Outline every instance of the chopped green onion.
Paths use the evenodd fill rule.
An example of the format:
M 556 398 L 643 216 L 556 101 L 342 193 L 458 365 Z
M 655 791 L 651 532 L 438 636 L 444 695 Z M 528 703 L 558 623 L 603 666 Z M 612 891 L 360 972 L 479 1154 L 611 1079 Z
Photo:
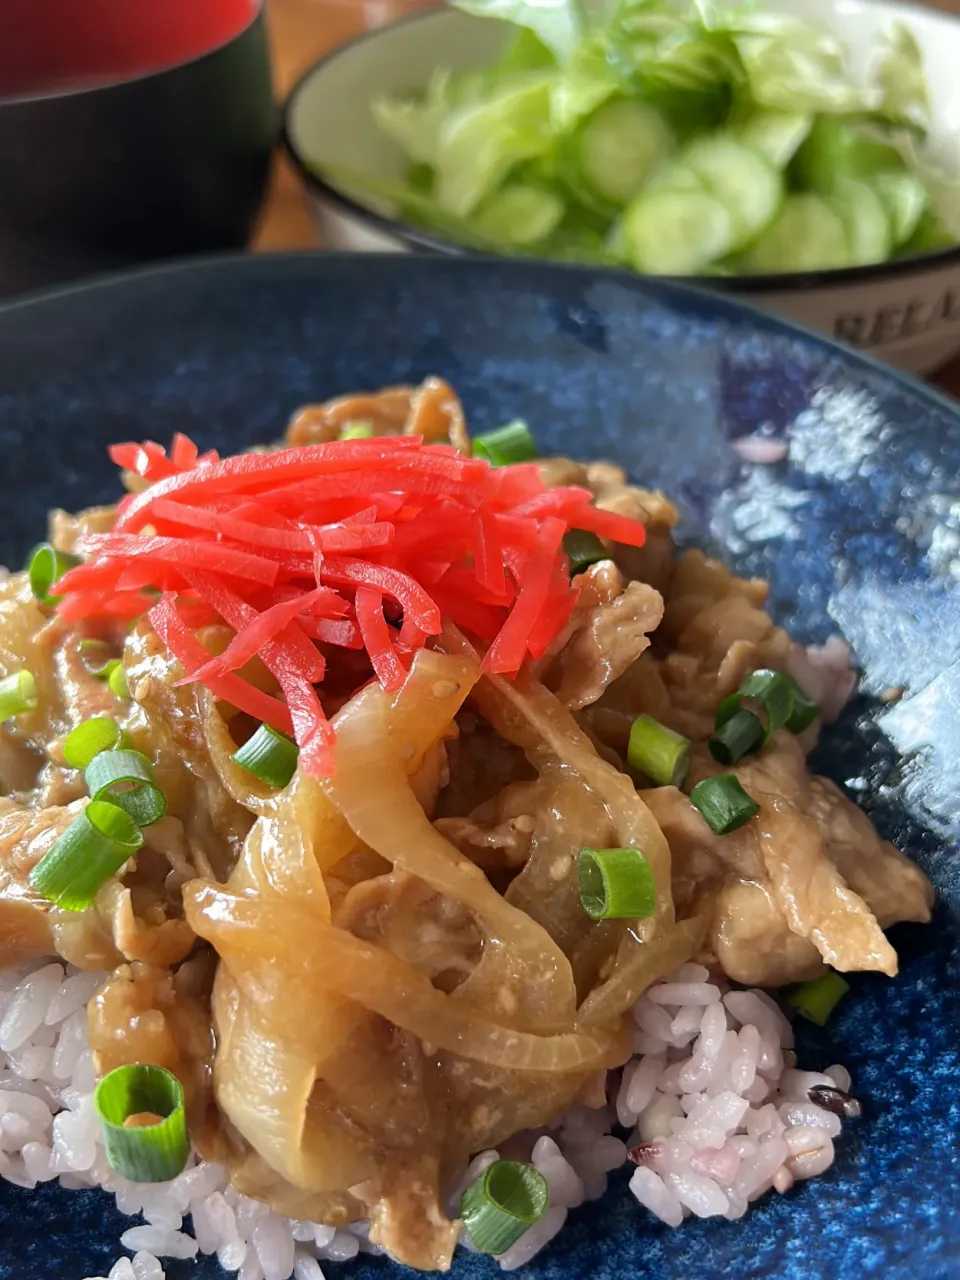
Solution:
M 641 919 L 652 915 L 656 906 L 656 889 L 652 869 L 643 854 L 634 847 L 606 849 L 581 849 L 578 858 L 578 885 L 580 902 L 585 912 L 593 919 Z
M 131 696 L 124 669 L 122 659 L 118 658 L 112 658 L 105 663 L 100 668 L 91 670 L 91 674 L 97 678 L 105 680 L 113 693 L 119 698 L 127 698 Z
M 830 970 L 820 978 L 797 985 L 788 992 L 786 1001 L 808 1020 L 820 1026 L 825 1026 L 835 1008 L 850 989 L 848 984 L 836 971 Z
M 494 466 L 503 466 L 532 460 L 538 456 L 537 447 L 525 421 L 516 419 L 492 431 L 476 437 L 472 444 L 473 456 L 486 460 Z
M 738 691 L 727 696 L 719 703 L 715 715 L 715 727 L 720 728 L 730 720 L 741 708 L 741 697 Z
M 563 549 L 569 559 L 569 572 L 571 577 L 582 572 L 593 564 L 611 557 L 609 552 L 597 535 L 589 531 L 572 529 L 563 537 Z
M 689 740 L 665 726 L 649 715 L 640 715 L 632 723 L 627 752 L 629 766 L 643 773 L 658 785 L 682 787 L 689 768 L 691 745 Z
M 298 759 L 298 749 L 294 741 L 265 723 L 231 756 L 234 762 L 260 780 L 275 788 L 281 789 L 287 786 L 296 770 Z
M 63 744 L 63 754 L 66 761 L 73 768 L 86 769 L 93 759 L 102 752 L 128 746 L 125 733 L 115 721 L 106 717 L 95 717 L 82 722 L 68 735 Z
M 802 732 L 812 724 L 820 714 L 820 707 L 800 686 L 793 677 L 787 677 L 792 687 L 792 711 L 786 722 L 786 727 L 791 733 L 798 734 Z
M 103 667 L 109 659 L 111 646 L 105 641 L 93 638 L 85 638 L 80 640 L 78 647 L 80 655 L 91 674 L 97 676 L 101 674 Z
M 773 670 L 759 669 L 749 674 L 740 686 L 741 696 L 761 702 L 767 717 L 765 741 L 769 739 L 773 732 L 786 724 L 792 712 L 793 692 L 790 681 L 782 674 Z
M 121 660 L 117 660 L 107 677 L 107 684 L 116 697 L 127 700 L 130 696 L 130 692 L 124 668 Z
M 725 835 L 737 829 L 759 813 L 759 806 L 743 788 L 735 774 L 714 776 L 703 780 L 690 791 L 690 801 L 700 812 L 710 827 L 716 834 Z
M 54 584 L 71 568 L 80 562 L 79 557 L 61 552 L 48 543 L 42 543 L 32 551 L 28 566 L 29 581 L 33 595 L 38 602 L 45 605 L 55 605 L 60 597 L 51 596 L 50 591 Z
M 343 441 L 375 437 L 375 431 L 373 423 L 367 420 L 352 420 L 345 423 L 341 428 L 339 434 L 339 439 Z
M 747 676 L 737 692 L 724 699 L 716 710 L 716 726 L 719 731 L 741 711 L 742 699 L 747 698 L 761 703 L 765 711 L 766 721 L 763 743 L 767 742 L 774 731 L 784 726 L 792 733 L 801 733 L 820 715 L 820 708 L 800 687 L 792 677 L 775 671 L 760 669 Z M 717 756 L 724 763 L 734 763 L 733 759 L 725 760 Z
M 118 698 L 126 699 L 131 697 L 122 659 L 118 658 L 111 658 L 98 668 L 91 668 L 91 674 L 99 679 L 105 680 L 111 690 Z
M 23 669 L 0 680 L 0 722 L 4 722 L 12 717 L 34 709 L 37 704 L 36 685 L 32 674 L 29 670 Z
M 177 1077 L 163 1067 L 139 1064 L 120 1066 L 109 1073 L 99 1082 L 94 1095 L 95 1107 L 102 1126 L 106 1156 L 112 1169 L 126 1179 L 139 1183 L 164 1182 L 176 1177 L 183 1169 L 189 1155 L 190 1145 L 187 1131 L 183 1089 Z
M 789 678 L 776 671 L 759 669 L 747 675 L 736 693 L 724 699 L 719 705 L 716 715 L 716 726 L 719 730 L 741 710 L 741 699 L 746 698 L 760 703 L 764 709 L 766 721 L 763 742 L 767 742 L 774 731 L 788 723 L 793 707 L 793 687 Z
M 100 888 L 143 844 L 142 832 L 132 817 L 114 804 L 93 799 L 64 832 L 30 873 L 30 883 L 41 896 L 67 910 L 80 911 L 90 906 Z
M 542 1217 L 548 1205 L 549 1193 L 546 1181 L 541 1173 L 530 1164 L 518 1161 L 501 1159 L 496 1161 L 464 1191 L 460 1203 L 461 1217 L 476 1249 L 487 1254 L 500 1255 L 512 1246 L 527 1229 Z
M 125 749 L 103 750 L 94 756 L 85 769 L 85 780 L 92 799 L 96 801 L 108 801 L 127 812 L 141 828 L 159 821 L 166 811 L 167 803 L 162 791 L 155 785 L 153 764 L 139 751 Z
M 737 763 L 742 757 L 755 751 L 764 743 L 764 728 L 758 717 L 749 711 L 739 710 L 723 723 L 709 740 L 709 749 L 714 758 L 721 764 L 730 765 Z

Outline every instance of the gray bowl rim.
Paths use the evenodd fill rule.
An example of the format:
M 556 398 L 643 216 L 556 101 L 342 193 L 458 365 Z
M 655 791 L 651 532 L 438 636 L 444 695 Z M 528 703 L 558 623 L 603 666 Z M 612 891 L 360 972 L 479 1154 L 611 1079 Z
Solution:
M 431 233 L 402 220 L 381 214 L 342 192 L 316 173 L 297 148 L 292 137 L 291 120 L 298 96 L 325 67 L 350 50 L 364 43 L 378 39 L 390 28 L 435 20 L 439 11 L 428 10 L 361 33 L 339 44 L 308 66 L 295 82 L 283 102 L 282 123 L 282 141 L 285 151 L 306 186 L 321 195 L 341 213 L 350 215 L 411 246 L 450 256 L 464 255 L 501 258 L 515 256 L 524 261 L 557 261 L 552 259 L 539 259 L 534 255 L 510 255 L 490 254 Z M 681 276 L 657 277 L 696 287 L 735 293 L 797 292 L 880 281 L 960 263 L 959 243 L 952 247 L 890 260 L 884 263 L 808 272 L 786 272 L 728 276 Z M 960 26 L 960 16 L 919 4 L 912 7 Z M 612 269 L 628 274 L 643 275 L 629 269 L 611 264 Z
M 220 43 L 204 49 L 190 57 L 149 70 L 116 77 L 108 77 L 72 88 L 51 89 L 38 92 L 30 91 L 23 93 L 4 95 L 0 94 L 0 111 L 44 102 L 75 99 L 125 88 L 130 85 L 153 81 L 172 73 L 197 64 L 220 53 L 248 34 L 254 27 L 265 22 L 266 0 L 251 0 L 253 8 L 249 21 Z

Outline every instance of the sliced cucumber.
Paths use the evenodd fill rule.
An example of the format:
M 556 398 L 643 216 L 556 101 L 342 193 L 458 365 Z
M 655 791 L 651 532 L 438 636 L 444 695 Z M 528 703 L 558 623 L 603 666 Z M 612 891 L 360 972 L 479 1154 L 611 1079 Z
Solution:
M 893 146 L 872 135 L 862 121 L 852 121 L 832 116 L 818 116 L 809 134 L 797 153 L 792 168 L 800 186 L 821 194 L 832 192 L 839 178 L 856 178 L 870 180 L 879 172 L 900 170 L 904 167 L 900 154 Z
M 869 184 L 852 179 L 840 179 L 833 194 L 825 199 L 841 217 L 847 236 L 850 265 L 866 265 L 887 260 L 893 248 L 890 221 L 882 201 Z
M 871 184 L 885 207 L 891 226 L 892 238 L 895 245 L 899 245 L 909 240 L 916 230 L 929 202 L 929 194 L 924 184 L 916 174 L 904 170 L 877 173 Z
M 672 133 L 660 113 L 646 103 L 624 99 L 615 99 L 600 107 L 584 126 L 579 135 L 578 160 L 586 181 L 600 197 L 622 208 L 636 195 L 673 147 Z
M 725 260 L 720 261 L 710 264 L 704 269 L 703 275 L 716 278 L 732 278 L 740 274 L 736 266 Z
M 654 174 L 644 189 L 644 194 L 663 191 L 668 191 L 677 193 L 688 192 L 709 193 L 701 178 L 687 165 L 677 162 L 673 162 L 664 166 Z
M 629 257 L 625 239 L 623 217 L 614 222 L 609 229 L 605 242 L 605 249 L 612 259 L 621 264 L 629 265 Z
M 761 155 L 740 143 L 728 134 L 718 133 L 696 140 L 683 150 L 680 159 L 702 182 L 707 190 L 725 205 L 733 221 L 734 233 L 733 249 L 739 249 L 752 241 L 774 217 L 783 197 L 783 184 L 781 176 Z
M 938 216 L 928 209 L 923 213 L 913 234 L 900 250 L 898 256 L 930 252 L 956 246 L 957 241 Z
M 850 265 L 850 252 L 844 223 L 838 212 L 817 195 L 795 194 L 787 197 L 774 221 L 740 259 L 740 267 L 747 272 L 759 273 L 799 272 L 838 268 Z
M 563 198 L 595 218 L 600 224 L 609 225 L 619 214 L 620 206 L 600 197 L 586 181 L 579 160 L 579 138 L 575 135 L 567 135 L 556 140 L 550 152 L 543 158 L 542 171 L 538 176 L 544 182 L 557 185 Z
M 409 166 L 406 176 L 407 183 L 415 191 L 427 196 L 431 195 L 434 179 L 434 173 L 432 167 L 426 164 L 414 163 Z
M 705 131 L 718 127 L 718 123 L 726 119 L 731 109 L 733 94 L 730 84 L 718 83 L 708 86 L 704 85 L 699 91 L 648 81 L 641 69 L 645 98 L 658 109 L 670 125 L 679 140 L 686 141 Z
M 533 245 L 547 238 L 557 227 L 564 216 L 565 208 L 563 201 L 553 192 L 543 187 L 530 184 L 515 183 L 505 186 L 486 199 L 474 216 L 473 223 L 484 236 L 518 245 Z
M 739 142 L 757 152 L 775 168 L 782 169 L 789 163 L 810 132 L 814 118 L 808 114 L 771 110 L 755 112 L 741 127 L 738 132 Z
M 642 194 L 628 207 L 623 216 L 619 238 L 625 257 L 636 270 L 649 274 L 664 275 L 687 275 L 699 273 L 710 261 L 726 255 L 735 239 L 733 219 L 725 205 L 707 192 L 661 190 Z
M 563 226 L 546 240 L 538 244 L 536 249 L 537 255 L 566 261 L 594 263 L 600 265 L 615 266 L 622 265 L 622 259 L 612 252 L 603 234 L 594 228 L 575 223 L 571 226 L 566 219 Z

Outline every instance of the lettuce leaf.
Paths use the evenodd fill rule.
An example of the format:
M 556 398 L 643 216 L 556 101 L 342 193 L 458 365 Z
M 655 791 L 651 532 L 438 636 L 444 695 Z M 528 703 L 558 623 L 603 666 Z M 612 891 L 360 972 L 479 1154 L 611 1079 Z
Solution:
M 586 15 L 577 0 L 485 0 L 455 0 L 455 7 L 477 16 L 493 18 L 509 22 L 532 32 L 544 46 L 550 50 L 560 63 L 565 62 L 574 52 L 586 29 Z
M 397 98 L 389 97 L 374 99 L 370 106 L 373 116 L 382 131 L 395 142 L 414 163 L 435 165 L 441 129 L 452 108 L 449 71 L 441 68 L 434 71 L 422 95 L 417 98 Z
M 904 24 L 896 22 L 885 35 L 874 74 L 882 96 L 879 109 L 890 120 L 908 122 L 925 129 L 929 122 L 929 103 L 924 75 L 922 54 L 914 37 Z
M 556 79 L 551 90 L 551 122 L 557 133 L 563 133 L 573 128 L 607 101 L 620 88 L 620 82 L 602 44 L 592 39 L 583 43 L 576 51 L 563 71 Z
M 764 30 L 738 32 L 732 38 L 744 68 L 751 97 L 757 105 L 782 111 L 839 114 L 871 111 L 879 105 L 880 95 L 876 89 L 862 88 L 854 82 L 847 67 L 842 47 L 833 36 L 803 21 L 784 18 L 778 24 L 766 20 Z
M 491 193 L 518 162 L 540 155 L 549 148 L 552 138 L 550 127 L 550 76 L 539 73 L 528 73 L 503 83 L 483 101 L 456 110 L 448 116 L 440 132 L 435 164 L 436 174 L 435 194 L 440 208 L 461 218 L 469 215 L 486 195 Z
M 342 165 L 313 164 L 316 173 L 334 186 L 387 216 L 400 219 L 429 230 L 434 230 L 457 243 L 487 252 L 509 252 L 509 246 L 475 228 L 470 221 L 444 212 L 431 194 L 424 192 L 410 182 L 383 178 Z

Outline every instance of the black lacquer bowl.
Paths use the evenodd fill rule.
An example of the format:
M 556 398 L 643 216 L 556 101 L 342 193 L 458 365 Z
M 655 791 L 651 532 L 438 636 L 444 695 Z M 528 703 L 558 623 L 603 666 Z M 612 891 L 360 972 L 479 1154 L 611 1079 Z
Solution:
M 4 0 L 0 7 L 0 295 L 8 295 L 96 272 L 165 257 L 242 246 L 248 238 L 261 202 L 278 121 L 271 85 L 262 0 Z

